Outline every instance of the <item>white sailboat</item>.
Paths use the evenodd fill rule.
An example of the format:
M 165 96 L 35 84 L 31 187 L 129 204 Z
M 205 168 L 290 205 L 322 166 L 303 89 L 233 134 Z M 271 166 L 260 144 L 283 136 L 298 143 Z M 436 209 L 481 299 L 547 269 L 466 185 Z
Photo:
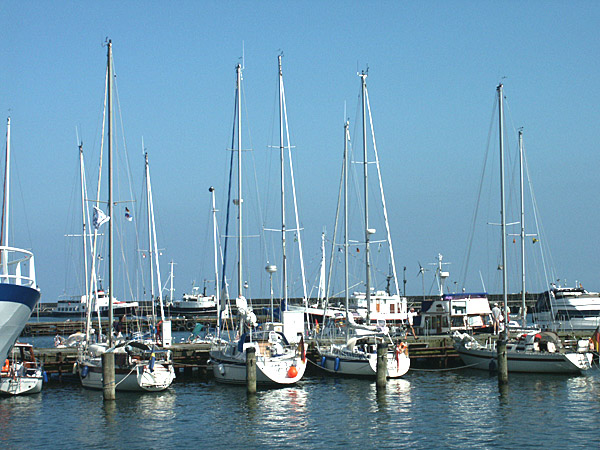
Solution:
M 242 228 L 242 207 L 243 203 L 242 188 L 242 158 L 241 121 L 241 91 L 242 67 L 238 64 L 236 68 L 237 80 L 236 86 L 237 136 L 237 179 L 238 199 L 234 201 L 238 209 L 237 223 L 238 227 L 237 245 L 238 249 L 237 282 L 238 294 L 236 301 L 238 313 L 238 328 L 239 338 L 231 341 L 226 341 L 219 338 L 215 340 L 210 352 L 210 361 L 215 379 L 220 383 L 246 384 L 246 353 L 249 348 L 254 348 L 256 356 L 256 382 L 260 385 L 286 386 L 296 383 L 303 377 L 307 364 L 303 337 L 297 345 L 289 342 L 284 332 L 276 330 L 274 326 L 269 329 L 257 330 L 256 317 L 242 292 L 242 253 L 243 249 Z M 280 89 L 280 108 L 282 99 L 281 57 L 279 57 Z M 281 154 L 283 155 L 284 147 L 281 143 Z M 219 309 L 218 318 L 222 314 Z
M 508 340 L 506 347 L 507 368 L 509 372 L 550 373 L 580 373 L 591 368 L 592 354 L 589 350 L 588 341 L 584 340 L 579 341 L 576 349 L 566 349 L 554 333 L 543 333 L 534 331 L 522 334 L 517 338 Z M 484 344 L 480 344 L 473 337 L 456 331 L 454 337 L 456 350 L 465 364 L 478 369 L 488 370 L 498 368 L 496 342 L 488 341 Z M 497 87 L 499 111 L 500 169 L 502 234 L 502 253 L 504 312 L 504 317 L 508 317 L 507 294 L 506 249 L 506 231 L 504 189 L 504 149 L 503 84 Z M 521 206 L 522 237 L 524 237 L 523 218 L 523 206 Z M 522 269 L 523 293 L 525 292 L 524 279 L 524 263 Z M 504 332 L 507 339 L 509 328 L 505 328 Z M 521 195 L 521 205 L 523 205 L 523 195 Z M 523 142 L 520 137 L 520 149 Z
M 346 375 L 375 377 L 377 373 L 377 343 L 388 343 L 387 362 L 387 378 L 397 378 L 402 376 L 410 369 L 410 361 L 406 344 L 401 342 L 397 344 L 393 342 L 385 325 L 385 320 L 377 325 L 371 325 L 371 300 L 370 277 L 369 242 L 370 235 L 374 232 L 369 226 L 368 193 L 366 127 L 366 108 L 368 101 L 368 95 L 366 87 L 366 80 L 367 74 L 362 72 L 361 79 L 363 125 L 364 188 L 365 230 L 365 260 L 366 272 L 365 313 L 366 325 L 358 325 L 349 309 L 348 260 L 349 239 L 348 234 L 348 156 L 349 124 L 346 120 L 344 127 L 344 227 L 345 307 L 344 335 L 345 343 L 324 345 L 324 341 L 318 342 L 318 350 L 320 358 L 320 365 L 326 372 Z M 395 279 L 395 267 L 393 261 L 393 252 L 391 252 L 392 264 Z M 392 299 L 399 296 L 386 296 Z M 323 331 L 327 331 L 327 324 Z
M 143 342 L 136 341 L 116 342 L 112 332 L 108 332 L 108 342 L 90 343 L 90 314 L 93 308 L 88 308 L 88 316 L 85 345 L 79 349 L 77 364 L 79 374 L 83 387 L 103 390 L 102 360 L 101 355 L 106 352 L 115 352 L 115 390 L 140 391 L 162 391 L 170 386 L 175 377 L 169 350 L 159 348 L 154 340 Z M 108 49 L 107 65 L 108 129 L 108 189 L 109 193 L 108 200 L 109 250 L 108 255 L 109 277 L 109 324 L 113 324 L 113 224 L 114 220 L 112 178 L 113 137 L 112 86 L 113 81 L 112 56 L 112 44 L 110 40 L 107 45 Z M 153 215 L 153 208 L 148 165 L 146 156 L 146 176 L 148 200 L 149 230 L 149 248 L 154 250 L 156 269 L 159 274 Z M 164 320 L 164 315 L 161 296 L 160 310 L 163 321 L 163 344 L 170 345 L 170 322 Z M 154 291 L 152 285 L 151 296 L 154 297 Z M 94 281 L 94 268 L 91 275 Z M 150 265 L 154 264 L 152 256 Z M 95 233 L 97 239 L 97 225 Z M 158 281 L 160 287 L 160 277 Z
M 10 162 L 10 118 L 7 118 L 6 151 L 3 206 L 2 213 L 2 228 L 0 236 L 0 362 L 4 362 L 11 348 L 22 331 L 40 297 L 40 292 L 36 283 L 34 256 L 31 251 L 10 246 L 9 242 Z

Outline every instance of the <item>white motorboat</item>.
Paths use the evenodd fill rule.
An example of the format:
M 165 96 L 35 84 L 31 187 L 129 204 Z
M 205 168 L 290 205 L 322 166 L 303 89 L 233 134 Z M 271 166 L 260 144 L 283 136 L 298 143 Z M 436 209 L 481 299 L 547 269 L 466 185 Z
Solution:
M 540 294 L 536 303 L 533 313 L 533 320 L 540 328 L 555 331 L 570 331 L 572 330 L 593 332 L 600 324 L 600 293 L 587 291 L 582 286 L 576 287 L 562 287 L 553 285 L 551 289 Z
M 69 298 L 62 298 L 57 301 L 57 306 L 52 311 L 52 316 L 67 317 L 77 316 L 84 317 L 87 313 L 88 302 L 86 294 L 79 296 L 73 296 Z M 98 314 L 103 317 L 108 317 L 109 301 L 109 296 L 103 290 L 99 290 L 92 295 L 93 305 L 93 314 Z M 113 297 L 113 314 L 118 315 L 123 315 L 136 314 L 139 306 L 138 302 L 134 301 L 128 302 L 124 301 L 120 301 Z
M 43 384 L 44 378 L 43 366 L 35 357 L 32 345 L 21 343 L 15 343 L 12 349 L 12 355 L 6 359 L 0 373 L 0 394 L 7 395 L 14 395 L 33 394 L 41 392 Z
M 546 373 L 580 373 L 591 368 L 592 354 L 589 350 L 589 340 L 579 340 L 577 350 L 571 350 L 564 348 L 556 334 L 549 332 L 532 332 L 522 335 L 516 339 L 508 340 L 506 348 L 508 372 Z M 498 366 L 496 344 L 490 340 L 482 345 L 470 335 L 458 332 L 454 332 L 455 348 L 465 365 L 478 369 L 487 370 L 495 370 Z

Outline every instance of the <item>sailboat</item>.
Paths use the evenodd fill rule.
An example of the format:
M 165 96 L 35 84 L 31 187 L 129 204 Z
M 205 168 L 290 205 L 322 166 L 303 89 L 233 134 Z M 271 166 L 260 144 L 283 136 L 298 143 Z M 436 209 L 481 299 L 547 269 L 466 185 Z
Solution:
M 40 291 L 36 283 L 34 256 L 31 251 L 10 246 L 9 242 L 10 180 L 10 116 L 7 120 L 5 171 L 4 184 L 4 191 L 2 215 L 2 228 L 0 236 L 0 362 L 5 362 L 9 353 L 30 317 L 33 310 L 40 298 Z
M 246 350 L 254 347 L 256 356 L 256 382 L 260 385 L 286 386 L 296 383 L 303 377 L 307 363 L 303 337 L 297 345 L 290 342 L 283 330 L 265 326 L 262 330 L 257 329 L 258 323 L 255 315 L 242 292 L 242 253 L 243 249 L 242 228 L 242 158 L 241 123 L 241 91 L 242 67 L 238 64 L 236 68 L 237 81 L 236 85 L 237 137 L 237 178 L 238 198 L 234 202 L 238 209 L 237 223 L 238 229 L 237 238 L 238 256 L 237 275 L 238 295 L 236 299 L 239 338 L 229 341 L 219 338 L 214 341 L 210 353 L 210 361 L 215 379 L 220 383 L 246 384 Z M 280 89 L 282 88 L 281 69 L 281 57 L 279 57 Z M 281 147 L 282 156 L 284 148 L 282 142 Z M 217 316 L 220 317 L 220 309 Z
M 317 340 L 317 347 L 320 358 L 320 367 L 328 372 L 346 375 L 374 377 L 377 375 L 377 343 L 388 343 L 387 360 L 387 378 L 397 378 L 402 376 L 410 369 L 410 361 L 406 344 L 401 342 L 394 343 L 385 324 L 372 325 L 370 320 L 371 312 L 370 262 L 369 257 L 369 239 L 374 230 L 369 227 L 368 188 L 367 166 L 368 162 L 366 138 L 366 108 L 368 101 L 368 95 L 366 85 L 367 73 L 363 72 L 359 75 L 361 79 L 363 130 L 364 183 L 365 237 L 366 291 L 364 297 L 366 301 L 366 324 L 358 324 L 349 309 L 349 296 L 348 253 L 349 246 L 348 229 L 348 157 L 349 121 L 344 122 L 344 229 L 345 305 L 344 330 L 345 343 L 341 344 L 332 343 L 327 346 Z M 395 276 L 395 267 L 393 263 L 393 254 L 391 250 L 393 271 Z M 323 331 L 327 331 L 327 324 Z
M 90 334 L 90 315 L 93 308 L 89 307 L 88 314 L 85 345 L 79 348 L 77 367 L 82 385 L 87 388 L 103 389 L 102 360 L 101 355 L 106 352 L 115 352 L 115 389 L 121 391 L 162 391 L 170 386 L 175 377 L 170 350 L 159 348 L 154 340 L 144 341 L 124 341 L 118 342 L 112 332 L 108 332 L 108 342 L 91 343 Z M 109 165 L 108 176 L 109 196 L 108 200 L 109 250 L 108 255 L 109 277 L 109 324 L 113 324 L 113 221 L 113 205 L 112 172 L 113 136 L 112 89 L 113 82 L 112 43 L 108 40 L 107 73 L 108 119 L 108 153 Z M 151 188 L 149 182 L 149 172 L 146 154 L 146 176 L 148 199 L 149 229 L 149 249 L 153 249 L 157 259 Z M 164 345 L 170 344 L 170 322 L 164 319 L 161 296 L 161 313 Z M 96 220 L 95 232 L 96 238 L 99 224 Z M 92 269 L 92 281 L 96 271 Z M 158 273 L 158 260 L 156 259 L 156 268 Z M 152 287 L 152 297 L 154 292 Z
M 508 372 L 551 373 L 580 373 L 591 368 L 592 354 L 589 350 L 588 340 L 580 340 L 575 350 L 565 348 L 556 333 L 533 331 L 519 334 L 516 338 L 508 339 L 509 327 L 505 327 L 504 332 L 507 339 L 506 350 L 507 366 Z M 455 341 L 455 348 L 464 363 L 477 369 L 490 370 L 498 367 L 498 356 L 495 341 L 488 340 L 485 344 L 481 344 L 470 335 L 456 331 L 453 336 Z M 503 295 L 504 299 L 504 317 L 508 317 L 507 294 L 506 237 L 505 202 L 504 193 L 504 129 L 503 106 L 503 84 L 497 86 L 499 113 L 500 167 L 501 202 Z M 523 184 L 521 181 L 521 234 L 524 239 Z M 524 263 L 522 269 L 523 294 L 525 292 L 524 279 Z M 519 135 L 519 146 L 522 155 L 522 139 Z M 524 262 L 524 249 L 522 257 Z

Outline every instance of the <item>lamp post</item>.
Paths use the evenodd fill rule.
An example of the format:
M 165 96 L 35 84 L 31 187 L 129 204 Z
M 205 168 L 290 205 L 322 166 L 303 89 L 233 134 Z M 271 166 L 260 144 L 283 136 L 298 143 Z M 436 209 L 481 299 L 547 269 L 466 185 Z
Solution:
M 274 274 L 277 270 L 277 269 L 276 265 L 271 264 L 267 264 L 266 268 L 265 269 L 269 275 L 270 279 L 270 297 L 271 317 L 271 321 L 273 324 L 274 320 L 273 299 L 273 287 L 272 280 L 273 272 Z

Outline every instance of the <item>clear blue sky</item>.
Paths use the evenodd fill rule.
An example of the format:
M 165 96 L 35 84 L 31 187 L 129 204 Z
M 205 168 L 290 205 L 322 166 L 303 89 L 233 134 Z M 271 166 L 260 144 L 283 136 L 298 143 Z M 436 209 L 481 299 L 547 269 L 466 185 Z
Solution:
M 137 195 L 141 192 L 141 136 L 150 154 L 164 280 L 169 259 L 176 261 L 176 296 L 189 291 L 193 279 L 198 283 L 212 274 L 208 186 L 215 185 L 223 210 L 227 151 L 230 146 L 236 65 L 245 46 L 245 107 L 255 155 L 259 181 L 277 174 L 260 160 L 277 141 L 277 56 L 282 50 L 291 136 L 296 154 L 296 177 L 308 275 L 312 278 L 317 270 L 321 229 L 333 227 L 342 151 L 342 129 L 345 101 L 354 136 L 359 79 L 355 71 L 369 66 L 368 85 L 398 267 L 407 266 L 407 294 L 421 294 L 418 263 L 432 263 L 439 252 L 450 263 L 451 283 L 460 279 L 489 132 L 497 83 L 503 79 L 508 104 L 507 133 L 513 153 L 516 148 L 515 128 L 524 127 L 527 156 L 540 213 L 556 274 L 569 283 L 579 280 L 589 289 L 599 290 L 600 255 L 598 192 L 600 98 L 599 41 L 600 5 L 595 1 L 321 2 L 178 2 L 4 1 L 0 3 L 2 44 L 0 79 L 0 110 L 11 117 L 15 168 L 13 244 L 34 249 L 38 280 L 45 301 L 53 301 L 66 290 L 72 293 L 73 265 L 64 234 L 76 232 L 78 208 L 76 126 L 90 155 L 99 147 L 106 50 L 102 45 L 107 36 L 112 39 L 122 114 Z M 497 265 L 499 238 L 475 237 L 466 288 L 481 291 L 480 270 L 489 292 L 499 292 Z M 477 226 L 499 221 L 496 187 L 488 189 L 494 196 Z M 253 295 L 266 295 L 263 255 L 249 262 L 262 277 Z M 497 132 L 492 130 L 488 170 L 497 170 Z M 517 273 L 511 273 L 511 292 L 519 289 Z M 96 162 L 88 161 L 88 178 L 94 178 Z M 544 289 L 538 282 L 528 290 Z M 426 273 L 428 291 L 432 272 Z

